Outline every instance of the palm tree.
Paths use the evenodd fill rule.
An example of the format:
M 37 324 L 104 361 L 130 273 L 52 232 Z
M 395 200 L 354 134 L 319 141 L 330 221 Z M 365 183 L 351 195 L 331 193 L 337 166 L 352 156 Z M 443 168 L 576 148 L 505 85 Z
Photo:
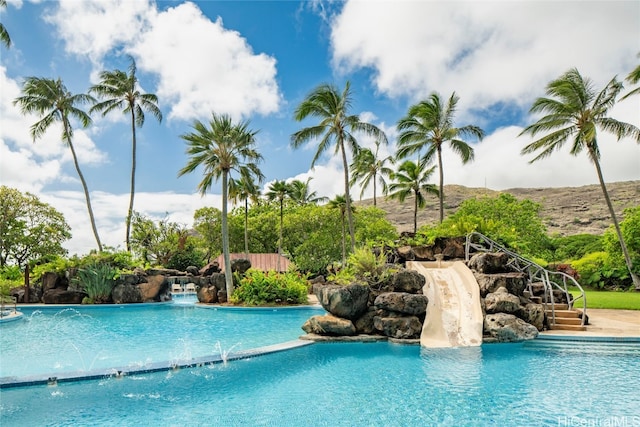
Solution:
M 315 204 L 323 202 L 329 199 L 326 197 L 318 197 L 316 191 L 310 192 L 309 183 L 312 179 L 310 176 L 306 181 L 294 180 L 289 183 L 290 191 L 289 198 L 300 205 Z
M 234 123 L 229 115 L 218 115 L 214 112 L 208 125 L 197 120 L 191 125 L 194 131 L 180 136 L 188 143 L 186 153 L 190 157 L 188 163 L 179 171 L 178 177 L 193 172 L 201 165 L 204 169 L 204 176 L 198 186 L 201 196 L 211 189 L 213 182 L 222 179 L 222 240 L 227 297 L 230 298 L 233 293 L 233 282 L 230 259 L 229 248 L 228 211 L 227 206 L 230 174 L 234 171 L 238 172 L 241 177 L 262 176 L 257 164 L 263 157 L 255 150 L 255 136 L 257 132 L 249 130 L 249 121 Z
M 11 40 L 9 34 L 4 25 L 0 23 L 0 42 L 5 45 L 6 48 L 9 48 L 11 45 Z M 6 0 L 0 0 L 0 7 L 2 8 L 6 8 L 7 4 L 6 5 Z
M 640 65 L 637 66 L 637 67 L 632 70 L 626 78 L 626 82 L 627 81 L 631 84 L 637 84 L 640 80 Z M 639 86 L 629 92 L 620 99 L 623 100 L 632 95 L 639 94 L 640 94 L 640 86 Z M 640 57 L 640 53 L 638 56 Z
M 339 209 L 341 217 L 342 233 L 342 265 L 345 266 L 346 264 L 346 244 L 345 240 L 346 235 L 345 228 L 345 218 L 347 209 L 351 209 L 352 213 L 355 211 L 355 207 L 348 203 L 346 197 L 343 195 L 336 195 L 334 199 L 330 200 L 328 204 L 329 208 L 334 209 Z
M 618 139 L 630 137 L 640 144 L 640 130 L 634 125 L 618 121 L 608 116 L 608 110 L 614 105 L 623 85 L 615 77 L 598 93 L 590 79 L 584 79 L 575 67 L 548 84 L 546 90 L 547 97 L 538 98 L 529 111 L 534 114 L 544 114 L 537 122 L 526 127 L 520 135 L 529 134 L 533 137 L 541 133 L 546 134 L 524 147 L 520 153 L 525 154 L 537 153 L 530 163 L 546 158 L 562 147 L 567 141 L 571 141 L 571 155 L 577 155 L 584 150 L 595 167 L 599 182 L 615 228 L 627 266 L 636 289 L 640 291 L 640 279 L 632 270 L 633 265 L 620 229 L 618 221 L 609 196 L 600 165 L 600 152 L 597 141 L 597 129 L 610 132 L 616 135 Z
M 295 120 L 301 121 L 309 117 L 317 118 L 321 121 L 317 125 L 304 128 L 291 136 L 291 144 L 293 148 L 297 148 L 312 140 L 320 139 L 317 150 L 311 164 L 312 168 L 323 153 L 328 150 L 331 145 L 335 145 L 335 153 L 340 152 L 343 164 L 345 193 L 350 237 L 351 237 L 351 250 L 355 250 L 355 238 L 353 216 L 350 207 L 351 200 L 350 195 L 349 165 L 346 152 L 347 146 L 354 153 L 358 151 L 358 146 L 354 133 L 358 132 L 378 138 L 385 138 L 384 134 L 375 126 L 369 123 L 362 122 L 357 115 L 349 115 L 352 99 L 349 82 L 347 82 L 343 91 L 339 91 L 337 87 L 327 84 L 322 84 L 313 90 L 300 104 L 297 108 L 294 115 Z
M 417 163 L 409 160 L 402 163 L 399 167 L 397 172 L 392 175 L 393 182 L 389 185 L 389 198 L 398 199 L 402 204 L 408 195 L 414 194 L 414 233 L 417 233 L 417 213 L 419 208 L 424 208 L 426 202 L 425 195 L 430 194 L 439 195 L 439 190 L 435 185 L 427 183 L 435 170 L 435 166 L 426 169 L 427 163 L 424 158 Z
M 277 270 L 280 271 L 280 257 L 282 254 L 283 232 L 283 209 L 284 199 L 290 195 L 292 190 L 291 186 L 282 180 L 277 180 L 270 185 L 266 194 L 267 198 L 272 201 L 277 199 L 279 201 L 280 215 L 279 236 L 278 243 L 278 247 Z
M 126 249 L 130 252 L 130 237 L 131 221 L 133 210 L 135 188 L 136 154 L 137 147 L 136 140 L 136 126 L 141 127 L 144 123 L 145 118 L 144 111 L 150 112 L 161 123 L 163 115 L 157 105 L 158 101 L 156 94 L 141 93 L 138 86 L 138 80 L 136 76 L 136 65 L 134 60 L 130 57 L 129 73 L 119 70 L 100 72 L 100 83 L 91 87 L 89 91 L 101 98 L 102 102 L 97 103 L 90 109 L 90 113 L 97 111 L 102 112 L 103 116 L 116 109 L 121 109 L 124 114 L 129 114 L 131 118 L 132 144 L 132 161 L 129 206 L 126 219 Z
M 71 94 L 59 77 L 57 80 L 35 77 L 27 77 L 22 88 L 22 95 L 14 100 L 14 105 L 20 106 L 22 114 L 36 113 L 40 115 L 41 119 L 31 126 L 30 132 L 34 141 L 43 135 L 54 122 L 62 122 L 62 132 L 61 139 L 70 149 L 75 167 L 82 185 L 92 228 L 98 247 L 99 253 L 103 250 L 96 226 L 88 189 L 84 176 L 81 171 L 75 149 L 72 142 L 73 133 L 70 118 L 76 118 L 85 128 L 92 123 L 90 116 L 77 105 L 95 102 L 94 98 L 87 94 Z
M 384 158 L 379 158 L 378 155 L 380 145 L 380 141 L 376 140 L 375 145 L 376 145 L 375 154 L 370 148 L 361 148 L 355 156 L 354 160 L 350 166 L 352 173 L 350 184 L 355 185 L 358 180 L 361 180 L 361 190 L 360 197 L 361 199 L 367 187 L 372 183 L 373 185 L 373 205 L 377 207 L 377 183 L 379 182 L 382 188 L 382 194 L 386 195 L 388 191 L 387 182 L 384 177 L 390 177 L 394 170 L 385 165 L 388 163 L 394 164 L 395 160 L 392 155 Z
M 229 197 L 235 202 L 244 201 L 244 233 L 245 253 L 245 257 L 248 257 L 249 252 L 248 245 L 248 203 L 249 199 L 256 200 L 259 194 L 259 188 L 256 184 L 253 176 L 242 175 L 239 180 L 233 179 L 229 180 Z M 261 182 L 263 178 L 262 174 L 257 177 L 259 182 Z
M 453 121 L 459 97 L 454 92 L 445 105 L 438 92 L 433 92 L 428 99 L 410 107 L 407 116 L 398 121 L 397 128 L 401 132 L 398 138 L 398 149 L 397 157 L 402 158 L 425 149 L 424 159 L 427 164 L 431 162 L 434 156 L 437 156 L 437 164 L 439 172 L 439 195 L 440 223 L 444 217 L 444 175 L 442 161 L 442 149 L 444 144 L 448 142 L 452 150 L 459 155 L 464 165 L 475 157 L 473 148 L 461 138 L 474 137 L 481 141 L 484 136 L 484 131 L 477 126 L 469 125 L 460 128 L 454 127 Z

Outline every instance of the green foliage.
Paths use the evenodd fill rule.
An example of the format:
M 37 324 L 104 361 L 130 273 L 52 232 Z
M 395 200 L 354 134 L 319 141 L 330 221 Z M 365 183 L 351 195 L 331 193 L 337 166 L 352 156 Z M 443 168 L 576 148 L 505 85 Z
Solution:
M 624 279 L 629 276 L 625 266 L 616 266 L 612 261 L 610 255 L 606 252 L 595 252 L 586 255 L 580 259 L 571 262 L 571 266 L 578 272 L 579 276 L 578 282 L 583 286 L 600 289 L 613 289 L 628 288 L 630 285 L 624 283 Z
M 282 304 L 306 304 L 308 291 L 307 277 L 296 272 L 277 273 L 273 270 L 266 273 L 255 269 L 249 269 L 242 278 L 239 278 L 239 286 L 235 289 L 231 299 L 232 303 L 254 306 L 259 305 Z
M 66 251 L 61 244 L 71 237 L 69 226 L 66 222 L 63 215 L 51 206 L 40 201 L 35 195 L 28 193 L 24 194 L 15 189 L 0 185 L 0 267 L 13 263 L 23 267 L 28 261 L 49 255 L 66 255 Z
M 348 268 L 352 270 L 356 278 L 365 282 L 370 285 L 377 285 L 386 281 L 393 271 L 386 265 L 386 255 L 382 252 L 376 254 L 370 247 L 360 247 L 351 253 L 347 261 Z
M 432 244 L 436 237 L 453 237 L 467 234 L 473 231 L 479 232 L 514 250 L 525 257 L 535 257 L 547 259 L 551 259 L 551 242 L 546 233 L 546 229 L 539 215 L 540 205 L 529 200 L 518 200 L 513 196 L 507 193 L 503 193 L 496 197 L 485 197 L 465 200 L 456 212 L 448 217 L 440 225 L 421 227 L 416 237 L 418 242 Z
M 553 249 L 553 260 L 558 261 L 566 261 L 581 258 L 590 253 L 603 251 L 604 249 L 602 236 L 587 234 L 580 234 L 576 235 L 556 237 L 552 238 L 551 242 Z
M 114 280 L 117 274 L 117 270 L 108 264 L 100 263 L 94 263 L 78 269 L 77 275 L 74 279 L 75 283 L 79 289 L 87 293 L 90 302 L 95 303 L 105 303 L 110 301 L 111 297 L 111 293 L 115 283 Z
M 185 271 L 187 267 L 192 266 L 200 268 L 204 265 L 204 254 L 196 248 L 195 244 L 191 243 L 186 245 L 182 248 L 178 248 L 173 254 L 165 266 L 165 267 L 182 271 Z
M 58 274 L 62 274 L 66 271 L 71 268 L 77 267 L 80 261 L 78 257 L 73 257 L 70 259 L 64 258 L 60 256 L 53 257 L 48 257 L 49 260 L 41 264 L 37 264 L 32 268 L 30 276 L 37 280 L 45 273 L 48 272 L 53 272 Z
M 624 218 L 619 225 L 631 259 L 634 273 L 640 274 L 640 205 L 635 207 L 625 209 L 623 213 Z M 626 269 L 626 267 L 619 240 L 612 224 L 603 235 L 603 242 L 605 251 L 609 254 L 612 265 L 617 269 Z M 624 277 L 630 279 L 628 272 Z
M 169 221 L 165 218 L 156 222 L 151 219 L 134 211 L 132 222 L 131 247 L 135 254 L 141 257 L 144 262 L 150 262 L 160 265 L 167 266 L 174 255 L 192 243 L 195 247 L 194 237 L 188 235 L 187 229 L 183 225 Z
M 24 281 L 23 275 L 21 270 L 19 266 L 4 266 L 0 268 L 0 295 L 9 295 L 10 289 L 16 287 L 23 285 Z

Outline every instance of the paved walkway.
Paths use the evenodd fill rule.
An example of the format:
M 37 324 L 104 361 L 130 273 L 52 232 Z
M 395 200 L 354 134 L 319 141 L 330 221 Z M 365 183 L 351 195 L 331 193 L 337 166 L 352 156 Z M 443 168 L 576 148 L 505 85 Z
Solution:
M 589 319 L 589 325 L 587 325 L 587 331 L 570 331 L 556 330 L 546 331 L 541 334 L 556 335 L 598 336 L 625 337 L 640 337 L 640 311 L 630 310 L 593 309 L 588 309 L 587 312 Z

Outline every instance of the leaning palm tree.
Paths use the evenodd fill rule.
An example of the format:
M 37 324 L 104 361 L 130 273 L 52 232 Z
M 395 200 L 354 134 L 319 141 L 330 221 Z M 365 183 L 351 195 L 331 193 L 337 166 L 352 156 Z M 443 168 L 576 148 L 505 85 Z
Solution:
M 121 109 L 124 114 L 129 114 L 131 118 L 132 146 L 132 159 L 129 206 L 126 219 L 126 249 L 130 252 L 130 232 L 135 190 L 136 156 L 137 145 L 136 140 L 136 126 L 141 127 L 144 123 L 145 118 L 144 111 L 150 112 L 161 123 L 163 115 L 157 105 L 158 99 L 155 94 L 141 93 L 136 75 L 136 63 L 131 57 L 128 73 L 120 70 L 104 71 L 100 74 L 100 83 L 91 87 L 89 92 L 98 96 L 102 101 L 97 103 L 90 109 L 90 113 L 97 111 L 102 112 L 103 116 L 116 109 Z
M 6 48 L 9 48 L 11 45 L 11 40 L 9 34 L 4 25 L 0 23 L 0 42 L 5 45 Z M 0 7 L 2 8 L 6 8 L 6 0 L 0 0 Z
M 436 155 L 439 174 L 439 195 L 440 223 L 444 218 L 444 174 L 442 160 L 442 149 L 444 144 L 448 143 L 453 151 L 460 156 L 464 165 L 474 159 L 474 149 L 461 138 L 473 137 L 481 141 L 484 136 L 484 131 L 477 126 L 469 125 L 459 128 L 454 126 L 453 120 L 459 98 L 454 91 L 446 104 L 437 92 L 433 92 L 428 99 L 410 107 L 407 116 L 398 121 L 397 128 L 401 132 L 398 138 L 398 149 L 397 157 L 402 158 L 425 149 L 424 160 L 429 164 Z
M 248 257 L 249 253 L 248 242 L 248 205 L 249 199 L 256 200 L 259 195 L 259 187 L 257 186 L 253 176 L 242 175 L 239 179 L 230 179 L 229 184 L 229 196 L 234 202 L 243 201 L 244 203 L 244 239 L 245 257 Z M 256 178 L 261 182 L 263 178 L 262 174 Z
M 310 191 L 309 184 L 312 178 L 310 176 L 306 181 L 294 180 L 289 183 L 290 189 L 291 190 L 289 196 L 291 200 L 300 205 L 316 204 L 324 202 L 328 200 L 328 197 L 323 197 L 317 196 L 317 191 Z
M 283 180 L 277 180 L 270 185 L 266 194 L 268 200 L 272 201 L 277 199 L 279 203 L 280 217 L 278 247 L 277 270 L 280 271 L 280 256 L 282 255 L 283 233 L 283 209 L 284 201 L 291 193 L 292 187 Z
M 435 185 L 427 183 L 435 170 L 435 166 L 427 168 L 427 163 L 423 158 L 420 162 L 415 162 L 408 160 L 401 164 L 396 172 L 391 177 L 393 181 L 389 186 L 389 197 L 404 202 L 407 196 L 414 195 L 414 228 L 413 232 L 417 233 L 417 213 L 419 208 L 423 208 L 426 204 L 425 194 L 439 195 L 439 190 Z
M 20 107 L 23 114 L 35 113 L 40 115 L 40 120 L 31 126 L 30 132 L 34 141 L 43 135 L 54 122 L 62 122 L 62 140 L 70 149 L 75 167 L 83 188 L 93 233 L 97 243 L 99 252 L 102 252 L 102 245 L 99 237 L 91 204 L 90 195 L 84 176 L 81 171 L 75 149 L 72 142 L 73 130 L 70 120 L 72 118 L 78 119 L 84 128 L 92 123 L 90 116 L 84 111 L 78 107 L 78 105 L 95 102 L 94 98 L 87 94 L 71 94 L 59 77 L 57 80 L 35 77 L 28 77 L 24 82 L 22 89 L 22 95 L 14 100 L 14 104 Z
M 530 112 L 535 114 L 542 113 L 543 115 L 537 122 L 526 127 L 520 135 L 529 134 L 533 137 L 542 133 L 542 137 L 522 148 L 522 154 L 537 154 L 530 163 L 549 157 L 563 146 L 567 141 L 571 141 L 571 155 L 577 155 L 584 150 L 593 164 L 620 243 L 626 264 L 636 289 L 640 290 L 640 278 L 634 273 L 632 261 L 623 238 L 615 212 L 609 196 L 600 165 L 600 152 L 597 140 L 597 129 L 614 133 L 618 139 L 629 137 L 640 143 L 640 129 L 634 125 L 616 120 L 607 115 L 610 108 L 614 105 L 623 85 L 615 77 L 598 93 L 590 79 L 583 78 L 577 69 L 571 69 L 547 85 L 546 92 L 547 97 L 538 98 L 532 105 Z
M 373 206 L 377 206 L 377 184 L 381 184 L 382 194 L 386 195 L 389 191 L 385 177 L 389 178 L 394 171 L 386 163 L 394 164 L 395 160 L 392 155 L 384 158 L 379 158 L 378 155 L 380 145 L 380 141 L 375 142 L 376 147 L 375 152 L 368 148 L 361 148 L 354 157 L 354 160 L 350 166 L 352 173 L 350 184 L 355 185 L 359 179 L 361 184 L 360 199 L 370 184 L 373 184 Z
M 230 298 L 233 293 L 233 279 L 231 269 L 229 246 L 228 215 L 228 195 L 230 174 L 235 170 L 241 177 L 262 176 L 257 164 L 263 157 L 255 150 L 255 136 L 257 132 L 249 130 L 249 122 L 245 121 L 235 124 L 229 115 L 212 113 L 212 118 L 207 125 L 196 119 L 192 125 L 194 131 L 180 136 L 188 143 L 186 152 L 189 157 L 187 164 L 178 173 L 178 177 L 193 172 L 201 165 L 204 169 L 204 176 L 198 186 L 201 196 L 211 189 L 213 182 L 221 179 L 222 183 L 222 241 L 227 297 Z
M 328 150 L 330 146 L 335 145 L 334 153 L 340 152 L 342 159 L 344 174 L 344 182 L 349 230 L 351 241 L 351 250 L 355 250 L 355 238 L 353 218 L 350 208 L 351 199 L 350 194 L 349 166 L 346 149 L 350 148 L 353 153 L 358 152 L 358 146 L 354 133 L 360 133 L 382 139 L 386 138 L 383 132 L 372 124 L 363 122 L 357 115 L 349 115 L 352 99 L 349 82 L 347 82 L 342 93 L 333 85 L 323 84 L 314 89 L 300 104 L 297 108 L 294 115 L 295 120 L 300 121 L 310 117 L 319 119 L 319 123 L 296 132 L 291 137 L 291 144 L 294 148 L 298 148 L 310 141 L 319 139 L 318 147 L 311 164 L 312 168 L 323 153 Z
M 352 213 L 355 211 L 355 207 L 351 203 L 347 203 L 347 198 L 343 195 L 336 195 L 335 198 L 329 201 L 328 206 L 331 209 L 339 209 L 341 217 L 342 235 L 342 266 L 346 266 L 346 258 L 345 219 L 347 209 L 351 209 Z

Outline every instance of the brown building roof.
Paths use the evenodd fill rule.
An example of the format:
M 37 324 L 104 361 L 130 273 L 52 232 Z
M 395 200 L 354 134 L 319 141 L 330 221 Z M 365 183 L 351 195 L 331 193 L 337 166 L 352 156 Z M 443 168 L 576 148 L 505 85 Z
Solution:
M 244 253 L 230 253 L 230 260 L 236 259 L 247 258 L 250 260 L 252 268 L 266 272 L 271 270 L 278 271 L 277 265 L 278 257 L 280 258 L 280 271 L 283 272 L 287 271 L 291 263 L 290 259 L 275 253 L 252 253 L 248 254 L 248 258 Z M 222 253 L 216 260 L 219 264 L 220 269 L 224 272 L 224 261 Z

